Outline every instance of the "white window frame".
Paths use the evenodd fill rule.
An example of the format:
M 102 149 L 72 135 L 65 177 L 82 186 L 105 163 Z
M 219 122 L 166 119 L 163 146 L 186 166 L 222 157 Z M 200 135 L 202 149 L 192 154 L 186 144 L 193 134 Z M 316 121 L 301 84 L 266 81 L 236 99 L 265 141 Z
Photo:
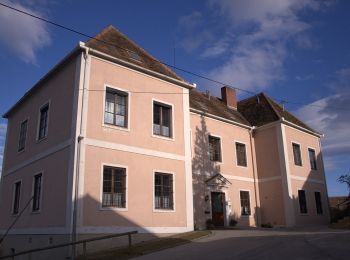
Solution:
M 26 150 L 26 146 L 28 135 L 29 118 L 29 117 L 28 117 L 24 119 L 20 122 L 19 127 L 18 141 L 17 145 L 17 152 L 18 154 L 22 153 Z M 24 149 L 20 151 L 18 149 L 19 149 L 19 145 L 21 132 L 21 126 L 23 122 L 24 122 L 27 121 L 27 129 L 25 134 L 25 138 Z
M 31 201 L 30 206 L 30 210 L 31 214 L 40 214 L 41 212 L 43 207 L 42 200 L 44 189 L 43 191 L 44 183 L 44 171 L 38 171 L 32 175 L 32 189 L 31 196 L 33 199 Z M 35 180 L 35 176 L 39 174 L 41 174 L 41 186 L 39 202 L 39 210 L 34 211 L 33 208 L 34 200 L 34 196 Z
M 18 179 L 14 181 L 12 187 L 13 187 L 12 192 L 12 200 L 10 212 L 11 216 L 18 216 L 19 212 L 20 214 L 21 199 L 22 195 L 23 183 L 22 179 Z M 19 209 L 18 213 L 15 213 L 13 212 L 15 200 L 15 186 L 17 183 L 21 183 L 20 192 L 19 205 Z
M 248 163 L 249 165 L 248 158 L 247 148 L 247 144 L 248 143 L 244 142 L 238 140 L 234 140 L 234 150 L 236 165 L 236 167 L 239 167 L 244 169 L 248 169 Z M 237 143 L 242 144 L 246 145 L 245 146 L 245 152 L 247 165 L 246 166 L 238 165 L 237 149 L 236 146 Z
M 50 116 L 51 106 L 51 99 L 47 101 L 42 105 L 39 108 L 37 120 L 37 125 L 36 138 L 36 142 L 38 143 L 42 141 L 47 139 L 49 131 Z M 46 130 L 46 134 L 43 138 L 39 139 L 40 122 L 41 110 L 41 109 L 45 107 L 47 104 L 48 106 L 47 121 Z
M 302 147 L 301 143 L 295 141 L 291 141 L 292 154 L 293 158 L 293 165 L 299 167 L 304 167 L 303 157 L 302 152 Z M 294 152 L 293 148 L 293 144 L 299 145 L 300 151 L 300 157 L 301 165 L 299 165 L 295 164 Z
M 103 97 L 102 108 L 102 127 L 118 130 L 130 132 L 131 126 L 131 92 L 128 90 L 114 86 L 110 84 L 106 84 L 105 82 L 104 87 Z M 106 97 L 106 93 L 108 88 L 111 89 L 118 91 L 116 92 L 121 92 L 126 94 L 127 96 L 127 103 L 128 101 L 127 110 L 127 127 L 122 127 L 105 123 L 105 109 Z
M 101 163 L 100 176 L 100 205 L 99 210 L 104 211 L 128 211 L 128 177 L 129 175 L 128 166 L 119 164 L 116 164 L 103 162 Z M 103 174 L 105 165 L 107 167 L 110 167 L 121 168 L 125 169 L 125 179 L 126 177 L 125 183 L 126 187 L 125 188 L 125 208 L 113 207 L 103 207 Z
M 247 189 L 239 189 L 238 193 L 239 201 L 239 212 L 241 217 L 248 218 L 253 216 L 252 206 L 251 199 L 251 190 Z M 241 201 L 241 196 L 240 192 L 243 191 L 250 193 L 249 194 L 249 199 L 250 211 L 250 215 L 242 215 L 242 213 L 241 206 L 242 208 Z
M 176 212 L 176 176 L 175 172 L 165 170 L 153 169 L 152 180 L 152 191 L 153 211 L 155 213 L 172 213 Z M 173 177 L 173 209 L 168 209 L 170 210 L 164 209 L 156 209 L 155 206 L 155 174 L 158 173 L 171 174 Z
M 222 137 L 218 135 L 210 133 L 207 135 L 208 145 L 207 150 L 208 160 L 213 163 L 218 164 L 223 164 L 224 162 L 223 144 Z M 211 136 L 217 138 L 219 138 L 220 142 L 220 149 L 221 161 L 214 161 L 210 160 L 210 148 L 209 137 Z
M 310 209 L 308 205 L 309 204 L 308 201 L 307 191 L 304 189 L 300 189 L 296 190 L 298 191 L 297 195 L 298 209 L 299 215 L 303 216 L 307 216 L 309 215 Z M 300 209 L 299 193 L 299 191 L 303 191 L 305 192 L 305 196 L 306 206 L 307 211 L 306 213 L 302 213 Z
M 310 166 L 309 164 L 310 170 L 311 172 L 315 173 L 317 172 L 319 168 L 317 160 L 316 149 L 312 147 L 309 147 L 308 145 L 307 150 L 307 151 L 309 159 L 309 162 Z M 313 169 L 311 168 L 310 159 L 309 149 L 314 151 L 315 155 L 316 169 Z
M 175 112 L 175 108 L 174 104 L 158 99 L 154 98 L 152 98 L 151 107 L 151 112 L 152 110 L 151 117 L 151 136 L 157 138 L 170 141 L 175 141 L 175 122 L 174 118 L 175 118 L 174 114 Z M 171 137 L 161 136 L 163 135 L 157 135 L 152 132 L 154 132 L 153 128 L 154 122 L 154 103 L 164 104 L 165 106 L 169 106 L 171 109 Z

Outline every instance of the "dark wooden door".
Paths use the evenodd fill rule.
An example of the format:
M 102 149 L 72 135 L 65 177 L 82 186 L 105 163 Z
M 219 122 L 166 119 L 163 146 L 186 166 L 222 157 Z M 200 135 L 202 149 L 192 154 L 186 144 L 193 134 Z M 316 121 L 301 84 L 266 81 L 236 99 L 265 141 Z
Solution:
M 213 224 L 216 226 L 224 226 L 224 210 L 225 194 L 221 192 L 212 192 L 211 195 L 212 212 L 212 216 Z

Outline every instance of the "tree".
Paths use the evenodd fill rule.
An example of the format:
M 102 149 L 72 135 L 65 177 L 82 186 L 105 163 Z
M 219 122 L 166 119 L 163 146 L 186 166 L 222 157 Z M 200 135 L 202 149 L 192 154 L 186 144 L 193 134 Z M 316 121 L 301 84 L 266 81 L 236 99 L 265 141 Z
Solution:
M 345 183 L 347 186 L 349 191 L 349 195 L 348 195 L 350 199 L 350 174 L 344 174 L 346 175 L 342 175 L 338 178 L 338 182 L 343 183 Z

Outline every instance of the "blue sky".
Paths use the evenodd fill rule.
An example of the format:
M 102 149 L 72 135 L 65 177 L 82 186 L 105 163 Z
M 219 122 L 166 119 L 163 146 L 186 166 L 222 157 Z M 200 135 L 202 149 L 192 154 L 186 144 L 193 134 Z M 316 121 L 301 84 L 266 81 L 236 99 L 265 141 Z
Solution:
M 328 186 L 330 195 L 347 195 L 346 185 L 337 184 L 337 179 L 341 174 L 350 173 L 350 142 L 349 138 L 350 118 L 350 47 L 350 34 L 346 32 L 350 25 L 350 1 L 322 0 L 233 0 L 163 1 L 159 0 L 145 1 L 130 0 L 126 1 L 58 1 L 36 0 L 18 1 L 0 0 L 0 2 L 22 9 L 91 35 L 95 34 L 108 25 L 112 24 L 161 61 L 204 75 L 243 89 L 256 92 L 264 91 L 273 98 L 291 101 L 285 106 L 311 126 L 326 135 L 322 140 Z M 84 37 L 74 34 L 0 7 L 0 76 L 1 80 L 0 97 L 0 112 L 4 113 L 36 82 L 81 41 L 86 41 Z M 189 81 L 197 83 L 199 90 L 208 90 L 215 95 L 219 94 L 219 87 L 211 82 L 178 72 L 182 76 Z M 6 127 L 6 120 L 0 118 L 0 167 Z M 248 94 L 239 91 L 239 98 L 244 98 Z

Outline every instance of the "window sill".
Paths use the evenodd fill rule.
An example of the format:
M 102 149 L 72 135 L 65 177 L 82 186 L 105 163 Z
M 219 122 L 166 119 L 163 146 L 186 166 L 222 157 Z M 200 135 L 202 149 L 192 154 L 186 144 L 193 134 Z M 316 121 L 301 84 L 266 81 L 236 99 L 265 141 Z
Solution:
M 114 125 L 110 125 L 110 124 L 103 123 L 102 126 L 106 128 L 117 130 L 126 131 L 126 132 L 130 132 L 130 128 L 128 126 L 127 128 L 125 127 L 118 126 Z
M 34 215 L 41 214 L 41 210 L 37 210 L 39 211 L 31 211 L 30 214 Z
M 17 151 L 17 153 L 18 155 L 24 153 L 25 152 L 25 148 L 19 151 Z
M 160 135 L 157 135 L 152 133 L 152 137 L 153 137 L 161 139 L 168 141 L 175 141 L 175 138 L 173 137 L 168 137 Z
M 47 140 L 47 136 L 44 137 L 39 140 L 38 138 L 36 141 L 37 144 L 46 140 Z
M 168 209 L 170 210 L 164 209 L 153 209 L 153 212 L 156 213 L 174 213 L 175 211 L 175 209 Z
M 127 207 L 125 208 L 109 207 L 103 207 L 101 206 L 99 210 L 102 211 L 126 211 L 124 212 L 128 211 L 128 208 Z

